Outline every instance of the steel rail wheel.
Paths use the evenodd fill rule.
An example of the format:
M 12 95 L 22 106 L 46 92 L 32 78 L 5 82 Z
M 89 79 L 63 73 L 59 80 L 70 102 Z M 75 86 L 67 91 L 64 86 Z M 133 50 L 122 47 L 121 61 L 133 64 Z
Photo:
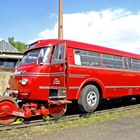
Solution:
M 12 111 L 17 109 L 18 108 L 18 104 L 16 102 L 13 98 L 6 96 L 4 96 L 0 98 L 0 124 L 9 124 L 13 122 L 14 122 L 17 117 L 15 116 L 9 115 Z
M 63 105 L 50 105 L 48 109 L 49 109 L 50 114 L 53 118 L 57 119 L 61 117 L 65 114 L 67 107 L 67 105 L 65 104 L 61 104 Z

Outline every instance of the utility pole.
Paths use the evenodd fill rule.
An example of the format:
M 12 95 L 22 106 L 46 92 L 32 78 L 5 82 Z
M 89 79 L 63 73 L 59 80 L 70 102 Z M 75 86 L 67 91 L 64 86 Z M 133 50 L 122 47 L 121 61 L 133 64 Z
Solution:
M 62 0 L 59 0 L 59 14 L 58 17 L 59 17 L 58 21 L 59 19 L 58 24 L 58 39 L 63 39 L 63 11 L 62 4 Z

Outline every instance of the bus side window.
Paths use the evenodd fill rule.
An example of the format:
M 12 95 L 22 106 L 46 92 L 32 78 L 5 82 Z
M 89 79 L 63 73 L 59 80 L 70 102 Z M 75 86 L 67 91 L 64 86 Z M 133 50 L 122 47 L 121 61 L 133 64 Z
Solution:
M 76 50 L 75 51 L 74 57 L 75 61 L 76 66 L 77 65 L 81 65 L 81 60 L 80 51 Z
M 124 59 L 124 67 L 125 69 L 129 69 L 128 60 L 128 58 L 124 58 L 123 61 Z
M 123 66 L 122 57 L 108 54 L 102 54 L 102 57 L 103 65 L 108 68 L 115 68 L 119 69 L 123 68 Z
M 127 69 L 132 69 L 132 65 L 131 60 L 130 58 L 126 58 L 122 59 L 124 60 L 124 68 Z
M 91 66 L 99 67 L 100 65 L 100 54 L 96 52 L 87 51 L 83 50 L 75 50 L 74 56 L 75 62 L 76 65 L 80 65 Z
M 140 71 L 140 60 L 136 59 L 132 59 L 132 64 L 133 70 L 138 71 Z

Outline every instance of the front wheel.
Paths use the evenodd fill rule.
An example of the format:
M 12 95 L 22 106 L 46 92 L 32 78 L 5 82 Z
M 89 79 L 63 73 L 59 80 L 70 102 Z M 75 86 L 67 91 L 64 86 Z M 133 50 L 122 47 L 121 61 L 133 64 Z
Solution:
M 100 97 L 99 92 L 96 86 L 92 85 L 88 85 L 86 86 L 82 89 L 80 99 L 78 101 L 79 106 L 82 111 L 87 112 L 91 112 L 95 111 L 99 104 L 99 101 Z
M 18 105 L 14 99 L 10 97 L 4 96 L 5 97 L 1 97 L 0 100 L 0 124 L 4 124 L 2 125 L 7 124 L 9 124 L 15 121 L 16 120 L 16 116 L 10 115 L 11 112 L 15 110 L 17 110 L 18 106 Z

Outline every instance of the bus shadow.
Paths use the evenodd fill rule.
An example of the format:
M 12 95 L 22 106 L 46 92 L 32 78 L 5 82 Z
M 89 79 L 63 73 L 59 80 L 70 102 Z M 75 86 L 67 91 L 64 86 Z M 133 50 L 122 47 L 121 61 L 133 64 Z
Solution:
M 121 98 L 119 99 L 103 100 L 101 100 L 99 105 L 97 109 L 96 108 L 95 112 L 98 111 L 113 109 L 132 105 L 140 104 L 140 100 L 138 100 L 135 98 L 130 98 L 132 99 L 128 98 Z M 76 101 L 73 101 L 73 103 L 68 105 L 68 107 L 65 115 L 74 115 L 79 114 L 83 115 L 81 114 L 85 115 L 87 113 L 82 112 L 79 107 Z

